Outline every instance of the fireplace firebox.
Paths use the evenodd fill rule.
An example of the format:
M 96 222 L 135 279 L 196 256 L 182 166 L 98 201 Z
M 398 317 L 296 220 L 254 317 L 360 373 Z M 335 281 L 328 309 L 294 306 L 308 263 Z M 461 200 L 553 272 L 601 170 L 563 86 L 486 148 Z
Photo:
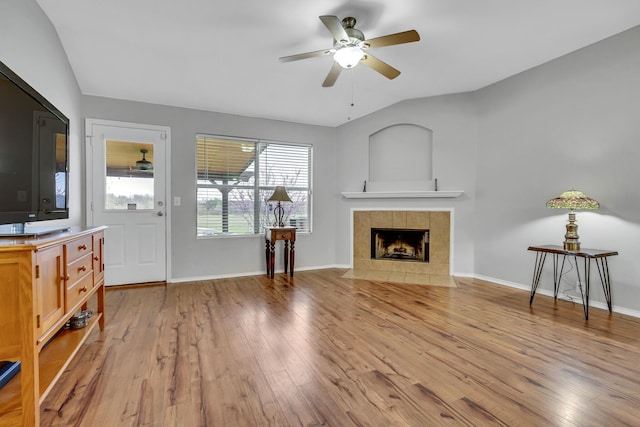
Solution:
M 384 260 L 412 261 L 413 262 L 429 262 L 429 230 L 403 229 L 371 228 L 371 259 Z

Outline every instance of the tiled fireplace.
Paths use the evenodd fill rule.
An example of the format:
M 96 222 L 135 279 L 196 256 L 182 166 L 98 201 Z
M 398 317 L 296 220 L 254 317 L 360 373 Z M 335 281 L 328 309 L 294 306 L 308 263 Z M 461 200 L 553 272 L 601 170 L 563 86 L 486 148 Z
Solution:
M 384 280 L 445 286 L 455 286 L 450 277 L 451 211 L 403 210 L 353 210 L 353 249 L 353 270 L 345 277 L 360 278 L 368 278 Z M 384 230 L 386 236 L 383 242 L 375 239 L 380 230 Z

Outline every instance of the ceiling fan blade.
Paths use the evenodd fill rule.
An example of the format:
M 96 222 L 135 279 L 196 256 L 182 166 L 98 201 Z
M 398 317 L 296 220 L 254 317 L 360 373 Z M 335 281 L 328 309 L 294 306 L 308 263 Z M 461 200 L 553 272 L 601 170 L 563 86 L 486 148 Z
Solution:
M 325 49 L 316 51 L 293 55 L 289 56 L 281 57 L 278 59 L 282 62 L 288 62 L 305 59 L 320 56 L 329 55 L 335 51 L 332 49 Z
M 400 75 L 400 71 L 386 63 L 368 53 L 366 53 L 364 57 L 359 61 L 362 63 L 383 75 L 389 79 L 393 79 Z
M 320 16 L 319 18 L 323 23 L 332 35 L 335 40 L 342 43 L 346 43 L 350 40 L 349 36 L 346 32 L 339 19 L 335 16 Z
M 365 44 L 369 46 L 369 48 L 376 48 L 406 43 L 415 42 L 420 40 L 420 35 L 414 30 L 408 31 L 392 34 L 371 39 L 363 41 Z
M 322 85 L 322 87 L 332 87 L 335 83 L 337 79 L 341 72 L 342 68 L 337 62 L 334 62 L 332 67 L 329 72 Z

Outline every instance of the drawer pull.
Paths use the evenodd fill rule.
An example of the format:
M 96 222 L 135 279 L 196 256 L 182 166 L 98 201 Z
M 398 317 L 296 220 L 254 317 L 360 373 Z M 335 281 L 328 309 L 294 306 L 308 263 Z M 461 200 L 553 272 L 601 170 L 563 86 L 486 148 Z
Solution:
M 82 265 L 84 266 L 82 266 L 78 268 L 78 272 L 83 272 L 87 270 L 86 266 Z
M 83 244 L 78 246 L 78 250 L 86 250 L 87 248 L 86 244 Z
M 87 287 L 85 287 L 87 286 L 83 287 L 79 289 L 79 293 L 85 292 L 87 291 Z
M 99 257 L 98 256 L 94 256 L 94 258 L 92 258 L 96 261 L 99 261 Z
M 68 275 L 64 276 L 63 279 L 64 281 L 68 281 L 70 280 L 70 276 Z

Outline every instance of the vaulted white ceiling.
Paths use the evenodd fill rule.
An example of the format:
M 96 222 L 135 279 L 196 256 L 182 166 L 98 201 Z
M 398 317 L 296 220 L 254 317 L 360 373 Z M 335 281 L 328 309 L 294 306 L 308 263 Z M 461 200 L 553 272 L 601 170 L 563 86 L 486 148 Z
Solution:
M 84 94 L 312 124 L 335 126 L 406 99 L 476 90 L 640 24 L 640 0 L 433 0 L 355 1 L 247 0 L 239 1 L 197 0 L 37 0 L 56 28 L 81 89 Z M 332 64 L 332 57 L 313 58 L 284 64 L 277 61 L 279 57 L 332 47 L 332 37 L 319 19 L 319 15 L 353 16 L 358 20 L 356 26 L 369 39 L 414 28 L 422 36 L 419 42 L 376 49 L 373 54 L 403 72 L 397 79 L 389 80 L 363 65 L 342 73 L 334 87 L 325 89 L 321 85 Z

